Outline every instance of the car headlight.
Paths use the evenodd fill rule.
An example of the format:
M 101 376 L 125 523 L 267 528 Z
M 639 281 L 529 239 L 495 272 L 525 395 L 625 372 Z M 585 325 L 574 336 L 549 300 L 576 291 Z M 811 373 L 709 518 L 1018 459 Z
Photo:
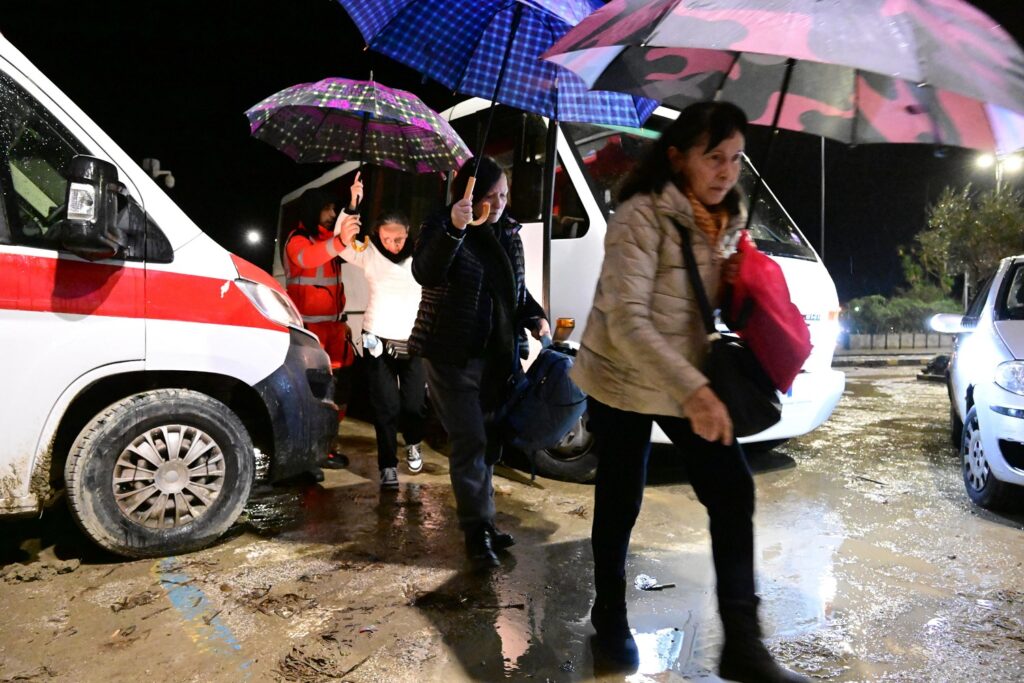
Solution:
M 997 385 L 1006 390 L 1019 395 L 1024 395 L 1024 361 L 1009 361 L 1001 364 L 996 368 L 994 380 Z
M 273 288 L 263 284 L 244 279 L 236 279 L 234 282 L 260 312 L 268 319 L 281 325 L 302 328 L 303 326 L 302 319 L 291 300 Z

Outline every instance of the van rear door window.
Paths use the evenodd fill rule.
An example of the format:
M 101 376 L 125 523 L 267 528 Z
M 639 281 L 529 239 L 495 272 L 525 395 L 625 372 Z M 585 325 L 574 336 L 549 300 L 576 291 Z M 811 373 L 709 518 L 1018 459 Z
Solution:
M 542 192 L 546 162 L 546 147 L 547 125 L 540 116 L 498 104 L 488 135 L 484 153 L 494 158 L 501 166 L 509 171 L 510 188 L 509 197 L 509 213 L 516 220 L 525 223 L 542 221 L 543 209 Z M 589 227 L 589 219 L 576 189 L 556 159 L 555 173 L 556 179 L 553 203 L 552 239 L 567 239 L 583 237 Z M 486 109 L 454 119 L 451 124 L 475 153 L 480 147 L 490 110 Z

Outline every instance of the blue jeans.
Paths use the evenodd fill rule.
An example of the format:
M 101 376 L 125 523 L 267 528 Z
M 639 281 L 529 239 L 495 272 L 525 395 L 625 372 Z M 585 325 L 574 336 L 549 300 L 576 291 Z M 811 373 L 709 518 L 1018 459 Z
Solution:
M 492 523 L 495 515 L 492 480 L 493 464 L 500 457 L 501 439 L 499 431 L 492 423 L 493 414 L 484 412 L 481 403 L 481 387 L 486 360 L 480 358 L 469 360 L 465 367 L 424 359 L 427 381 L 431 400 L 448 435 L 450 444 L 449 468 L 460 527 L 465 531 L 484 523 Z
M 596 591 L 598 599 L 612 600 L 625 578 L 625 563 L 631 532 L 641 507 L 647 471 L 652 423 L 656 421 L 683 457 L 695 493 L 708 512 L 719 603 L 726 601 L 746 601 L 754 598 L 753 535 L 754 489 L 753 479 L 741 447 L 735 442 L 730 446 L 704 440 L 693 433 L 687 420 L 618 410 L 589 397 L 589 426 L 594 436 L 598 462 L 592 535 Z

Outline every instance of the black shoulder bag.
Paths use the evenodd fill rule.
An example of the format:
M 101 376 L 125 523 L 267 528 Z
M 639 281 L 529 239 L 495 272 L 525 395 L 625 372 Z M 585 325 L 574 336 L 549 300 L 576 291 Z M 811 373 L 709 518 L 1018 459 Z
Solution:
M 714 318 L 696 262 L 688 229 L 673 219 L 682 241 L 687 273 L 699 305 L 710 345 L 703 369 L 713 391 L 725 405 L 732 420 L 734 437 L 744 437 L 759 433 L 776 424 L 781 418 L 781 402 L 772 382 L 746 343 L 740 338 L 733 336 L 723 336 L 715 329 Z

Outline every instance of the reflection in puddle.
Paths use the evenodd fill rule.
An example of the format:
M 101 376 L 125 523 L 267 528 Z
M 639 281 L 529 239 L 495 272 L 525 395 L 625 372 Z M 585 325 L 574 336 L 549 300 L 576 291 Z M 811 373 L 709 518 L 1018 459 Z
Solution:
M 677 664 L 682 664 L 689 660 L 692 653 L 692 631 L 689 632 L 675 628 L 665 628 L 649 633 L 635 633 L 634 637 L 638 648 L 640 659 L 637 675 L 661 673 L 673 669 L 679 670 Z M 687 646 L 687 657 L 679 659 L 685 642 Z M 635 677 L 628 677 L 627 681 L 635 681 Z

